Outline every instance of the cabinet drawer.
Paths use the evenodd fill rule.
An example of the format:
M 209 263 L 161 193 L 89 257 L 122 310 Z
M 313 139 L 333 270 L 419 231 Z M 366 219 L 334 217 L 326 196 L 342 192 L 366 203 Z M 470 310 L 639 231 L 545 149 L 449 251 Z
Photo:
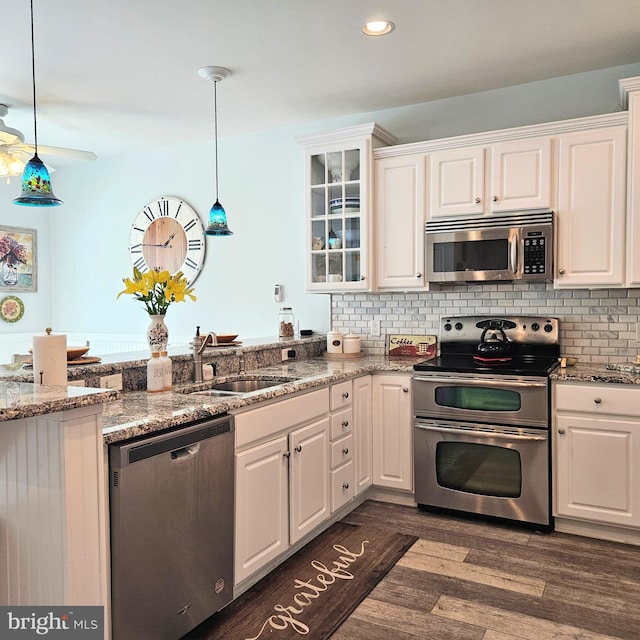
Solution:
M 640 387 L 621 384 L 586 384 L 582 385 L 566 384 L 555 384 L 555 410 L 586 413 L 623 415 L 637 418 L 640 405 Z
M 335 511 L 352 500 L 354 497 L 354 467 L 352 461 L 340 468 L 331 472 L 331 512 Z
M 283 400 L 241 413 L 235 416 L 235 427 L 236 449 L 310 421 L 328 412 L 329 398 L 329 392 L 328 387 L 320 390 Z
M 350 407 L 331 414 L 331 428 L 330 439 L 334 440 L 352 432 L 353 418 L 353 412 L 351 407 Z
M 353 460 L 353 436 L 350 435 L 335 442 L 330 445 L 331 453 L 331 469 L 335 469 L 346 462 Z
M 350 405 L 352 401 L 352 381 L 348 380 L 331 386 L 330 393 L 330 405 L 331 411 L 333 411 L 347 405 Z

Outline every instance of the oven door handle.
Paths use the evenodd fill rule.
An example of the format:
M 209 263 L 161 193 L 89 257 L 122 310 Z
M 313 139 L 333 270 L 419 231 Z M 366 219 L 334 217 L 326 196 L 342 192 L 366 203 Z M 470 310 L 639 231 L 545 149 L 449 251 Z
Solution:
M 541 382 L 506 380 L 495 380 L 475 377 L 474 379 L 469 378 L 434 376 L 414 376 L 414 381 L 431 382 L 453 384 L 464 384 L 476 386 L 485 386 L 506 388 L 513 387 L 540 388 L 547 388 L 547 381 Z
M 427 425 L 416 421 L 415 427 L 424 430 L 448 434 L 458 434 L 470 436 L 474 436 L 498 438 L 511 440 L 526 441 L 544 441 L 549 440 L 545 430 L 545 435 L 536 436 L 530 435 L 521 435 L 497 432 L 480 431 L 474 430 L 451 428 L 453 427 L 442 427 L 431 425 Z

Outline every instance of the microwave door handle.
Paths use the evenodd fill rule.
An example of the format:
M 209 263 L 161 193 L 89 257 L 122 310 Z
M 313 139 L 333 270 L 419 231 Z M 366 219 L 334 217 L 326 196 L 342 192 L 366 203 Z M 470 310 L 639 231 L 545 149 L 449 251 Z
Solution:
M 517 231 L 515 231 L 511 237 L 510 256 L 510 267 L 512 273 L 517 274 L 518 272 L 518 257 L 519 239 L 519 235 Z

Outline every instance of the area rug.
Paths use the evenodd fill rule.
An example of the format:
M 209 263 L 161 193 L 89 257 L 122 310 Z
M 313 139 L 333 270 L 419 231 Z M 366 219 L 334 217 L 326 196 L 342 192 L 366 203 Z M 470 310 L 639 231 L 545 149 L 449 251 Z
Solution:
M 418 538 L 367 526 L 337 522 L 233 602 L 186 636 L 183 640 L 294 640 L 324 640 L 331 635 L 411 546 Z

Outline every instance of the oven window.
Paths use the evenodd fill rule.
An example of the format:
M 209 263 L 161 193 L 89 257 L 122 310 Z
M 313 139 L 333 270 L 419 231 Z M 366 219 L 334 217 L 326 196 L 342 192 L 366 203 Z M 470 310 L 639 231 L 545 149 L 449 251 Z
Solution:
M 435 388 L 435 401 L 437 405 L 451 408 L 481 411 L 519 411 L 521 407 L 521 396 L 519 392 L 506 389 L 475 386 L 446 386 Z
M 520 497 L 522 488 L 522 467 L 520 453 L 516 450 L 498 446 L 461 442 L 438 442 L 436 449 L 436 474 L 438 484 L 443 487 L 468 493 L 494 497 L 516 498 Z
M 436 242 L 433 246 L 433 271 L 439 273 L 473 271 L 503 271 L 509 269 L 508 259 L 509 253 L 509 241 L 507 237 L 499 239 L 470 241 Z

